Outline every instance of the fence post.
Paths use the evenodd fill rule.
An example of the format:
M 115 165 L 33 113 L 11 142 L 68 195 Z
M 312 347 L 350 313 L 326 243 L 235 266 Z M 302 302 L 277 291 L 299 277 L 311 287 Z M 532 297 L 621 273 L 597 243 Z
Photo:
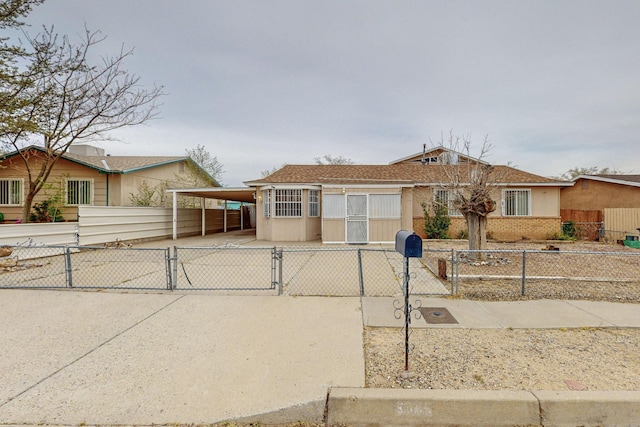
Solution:
M 279 273 L 278 284 L 279 288 L 278 295 L 282 295 L 283 291 L 283 249 L 278 250 L 279 269 Z
M 357 253 L 358 263 L 359 275 L 360 295 L 364 297 L 364 285 L 363 274 L 362 257 L 362 253 L 360 248 L 359 247 Z
M 67 283 L 68 287 L 73 287 L 72 272 L 71 259 L 70 254 L 70 250 L 69 246 L 65 246 L 65 267 Z
M 178 253 L 177 248 L 178 247 L 174 246 L 173 267 L 172 290 L 173 288 L 173 290 L 177 289 L 178 267 L 177 268 L 178 262 Z
M 526 271 L 526 250 L 523 250 L 522 269 L 522 283 L 521 296 L 524 296 L 525 294 Z
M 453 296 L 454 290 L 454 282 L 457 277 L 455 274 L 455 253 L 454 249 L 451 249 L 451 293 Z
M 167 289 L 172 291 L 172 283 L 171 262 L 171 252 L 170 247 L 167 247 L 165 252 L 166 270 Z

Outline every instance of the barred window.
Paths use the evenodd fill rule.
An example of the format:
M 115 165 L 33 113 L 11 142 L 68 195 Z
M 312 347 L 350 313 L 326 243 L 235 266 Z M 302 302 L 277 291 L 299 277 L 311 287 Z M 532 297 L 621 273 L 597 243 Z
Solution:
M 22 205 L 23 193 L 23 179 L 0 179 L 0 205 L 15 206 Z
M 453 192 L 446 190 L 438 189 L 440 190 L 435 190 L 434 195 L 434 201 L 439 204 L 447 208 L 447 212 L 449 216 L 462 216 L 459 210 L 453 206 L 454 196 Z
M 302 189 L 275 189 L 275 202 L 274 206 L 275 210 L 275 217 L 302 217 Z
M 263 217 L 267 218 L 270 217 L 271 213 L 271 205 L 270 194 L 270 190 L 264 190 L 262 191 L 263 207 Z
M 319 205 L 319 190 L 309 190 L 308 211 L 308 217 L 318 217 L 320 212 Z
M 66 205 L 92 205 L 93 199 L 92 180 L 88 179 L 66 179 Z
M 531 216 L 530 207 L 531 190 L 503 190 L 502 213 L 503 216 Z

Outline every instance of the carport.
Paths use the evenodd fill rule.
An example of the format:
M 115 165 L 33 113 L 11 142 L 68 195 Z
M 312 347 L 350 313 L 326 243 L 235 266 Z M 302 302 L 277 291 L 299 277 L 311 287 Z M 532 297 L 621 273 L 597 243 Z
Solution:
M 232 201 L 241 203 L 241 207 L 247 204 L 255 204 L 255 189 L 251 187 L 225 188 L 212 187 L 204 188 L 183 188 L 167 189 L 167 193 L 172 193 L 172 222 L 173 230 L 172 234 L 173 240 L 177 239 L 178 210 L 177 201 L 178 194 L 190 197 L 200 197 L 202 210 L 202 234 L 204 237 L 206 228 L 205 215 L 206 212 L 204 200 L 207 199 L 225 200 L 224 215 L 224 228 L 223 232 L 227 232 L 227 202 Z M 241 229 L 244 229 L 243 209 L 240 209 L 241 221 L 240 219 Z

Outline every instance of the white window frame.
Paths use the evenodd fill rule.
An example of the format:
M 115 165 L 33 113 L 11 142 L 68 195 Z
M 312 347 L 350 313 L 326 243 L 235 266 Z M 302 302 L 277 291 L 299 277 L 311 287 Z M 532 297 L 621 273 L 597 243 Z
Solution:
M 268 218 L 271 216 L 271 203 L 270 190 L 266 189 L 268 190 L 262 190 L 263 208 L 263 217 Z
M 447 208 L 447 212 L 448 216 L 453 217 L 461 217 L 462 215 L 460 211 L 453 206 L 453 200 L 455 196 L 454 192 L 449 190 L 443 189 L 435 189 L 433 195 L 433 199 L 434 203 L 441 203 Z M 446 203 L 442 203 L 443 195 Z
M 64 186 L 65 194 L 65 206 L 83 206 L 87 205 L 92 207 L 94 203 L 94 180 L 91 178 L 65 178 Z M 89 187 L 89 198 L 88 203 L 70 203 L 69 199 L 70 195 L 69 188 L 69 184 L 72 182 L 81 183 L 88 183 Z M 85 200 L 78 200 L 80 202 L 85 202 Z M 78 196 L 83 199 L 82 194 Z
M 320 217 L 320 190 L 308 190 L 308 217 Z
M 517 217 L 532 216 L 531 189 L 502 189 L 502 216 L 509 217 Z M 515 204 L 515 209 L 516 213 L 507 213 L 507 198 L 509 193 L 513 193 L 515 196 L 514 200 Z M 526 194 L 527 211 L 524 214 L 521 210 L 521 207 L 519 206 L 518 197 L 519 194 Z
M 6 199 L 7 203 L 1 203 L 1 202 L 5 200 L 5 195 L 0 199 L 0 206 L 22 206 L 24 199 L 24 178 L 2 178 L 0 181 L 0 186 L 4 187 L 5 183 L 7 187 L 8 192 L 6 195 Z M 16 185 L 19 187 L 19 191 L 17 195 L 12 191 L 12 185 Z M 15 197 L 16 195 L 19 200 L 15 202 Z
M 273 216 L 280 218 L 298 218 L 302 217 L 302 189 L 274 189 L 274 209 Z

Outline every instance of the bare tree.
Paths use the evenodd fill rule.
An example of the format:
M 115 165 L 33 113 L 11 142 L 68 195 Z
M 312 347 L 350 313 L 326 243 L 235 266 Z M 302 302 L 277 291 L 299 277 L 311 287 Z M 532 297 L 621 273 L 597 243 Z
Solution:
M 581 175 L 619 175 L 627 173 L 614 168 L 593 166 L 591 167 L 575 167 L 570 169 L 559 176 L 558 179 L 566 180 L 570 181 Z
M 221 185 L 221 177 L 224 172 L 222 163 L 220 163 L 216 156 L 211 155 L 202 145 L 197 145 L 197 147 L 193 149 L 186 149 L 186 154 L 208 174 L 212 178 L 216 180 Z M 209 185 L 209 177 L 202 176 L 199 185 Z
M 351 159 L 340 156 L 334 157 L 327 154 L 322 157 L 318 157 L 314 158 L 315 163 L 319 165 L 325 165 L 323 164 L 334 165 L 352 165 L 355 163 Z
M 84 37 L 76 46 L 65 36 L 59 36 L 51 26 L 33 38 L 27 37 L 30 51 L 29 62 L 13 84 L 21 107 L 11 110 L 9 125 L 0 129 L 0 141 L 18 151 L 27 174 L 27 189 L 23 207 L 22 220 L 27 222 L 33 201 L 46 182 L 55 164 L 68 150 L 73 143 L 110 139 L 108 133 L 119 128 L 141 124 L 155 118 L 158 113 L 158 100 L 163 94 L 163 87 L 142 88 L 139 76 L 128 73 L 124 66 L 125 61 L 134 51 L 122 48 L 114 57 L 103 57 L 96 65 L 90 62 L 90 53 L 106 38 L 98 32 L 85 31 Z M 43 139 L 44 151 L 19 150 L 38 136 Z
M 493 148 L 486 135 L 480 149 L 480 156 L 474 159 L 470 157 L 471 142 L 470 138 L 457 136 L 450 133 L 448 142 L 441 141 L 441 145 L 451 151 L 443 153 L 443 160 L 437 165 L 426 166 L 438 168 L 436 182 L 438 188 L 446 191 L 448 195 L 448 202 L 463 215 L 466 221 L 469 234 L 469 250 L 482 250 L 486 249 L 487 216 L 496 209 L 497 204 L 493 197 L 497 185 L 503 177 L 498 177 L 493 166 L 483 160 Z M 456 153 L 462 154 L 471 160 L 462 162 L 456 159 Z

